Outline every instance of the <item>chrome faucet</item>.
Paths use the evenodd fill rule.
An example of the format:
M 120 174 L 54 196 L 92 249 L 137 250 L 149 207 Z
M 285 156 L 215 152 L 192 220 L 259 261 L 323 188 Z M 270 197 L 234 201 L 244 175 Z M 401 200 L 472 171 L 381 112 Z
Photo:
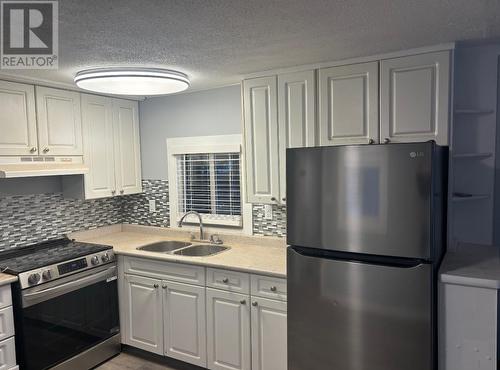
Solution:
M 200 240 L 204 240 L 203 224 L 201 214 L 196 211 L 188 211 L 182 216 L 178 222 L 178 227 L 181 228 L 184 220 L 188 215 L 192 214 L 197 216 L 199 220 L 200 234 L 199 238 Z

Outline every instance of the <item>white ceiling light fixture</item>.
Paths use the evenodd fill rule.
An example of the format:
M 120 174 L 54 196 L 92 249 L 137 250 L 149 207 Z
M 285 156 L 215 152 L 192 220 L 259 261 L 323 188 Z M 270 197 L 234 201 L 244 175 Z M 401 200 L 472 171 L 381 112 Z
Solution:
M 107 94 L 139 96 L 164 95 L 179 92 L 187 89 L 190 85 L 189 77 L 186 74 L 176 71 L 166 69 L 154 68 L 130 67 L 112 67 L 108 68 L 99 68 L 84 70 L 77 73 L 74 80 L 77 86 L 83 89 L 95 92 Z

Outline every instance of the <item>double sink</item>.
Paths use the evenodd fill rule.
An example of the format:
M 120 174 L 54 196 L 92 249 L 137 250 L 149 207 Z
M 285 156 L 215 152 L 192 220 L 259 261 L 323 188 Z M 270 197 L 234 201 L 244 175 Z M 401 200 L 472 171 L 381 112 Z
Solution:
M 197 244 L 193 245 L 192 243 L 179 241 L 162 241 L 143 246 L 136 249 L 139 250 L 160 253 L 166 253 L 176 255 L 198 257 L 211 256 L 225 251 L 229 249 L 229 247 L 220 245 L 210 244 Z

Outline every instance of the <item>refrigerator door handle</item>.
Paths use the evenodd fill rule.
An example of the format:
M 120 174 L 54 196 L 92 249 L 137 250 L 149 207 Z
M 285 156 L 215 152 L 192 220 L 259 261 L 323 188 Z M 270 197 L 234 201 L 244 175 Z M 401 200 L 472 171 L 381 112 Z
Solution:
M 402 268 L 416 268 L 422 265 L 429 264 L 429 261 L 421 259 L 395 257 L 372 255 L 363 254 L 346 252 L 342 252 L 299 247 L 295 246 L 289 246 L 293 251 L 303 256 L 320 258 L 332 260 L 356 262 L 368 264 Z

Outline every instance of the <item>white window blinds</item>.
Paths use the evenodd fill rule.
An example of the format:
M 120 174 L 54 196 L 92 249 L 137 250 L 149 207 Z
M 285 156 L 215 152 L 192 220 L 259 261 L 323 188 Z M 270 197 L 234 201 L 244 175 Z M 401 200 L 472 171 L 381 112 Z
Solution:
M 180 216 L 189 211 L 196 211 L 202 214 L 203 222 L 238 226 L 242 226 L 241 207 L 240 176 L 240 153 L 208 153 L 206 154 L 186 154 L 176 155 L 177 169 L 178 211 Z

